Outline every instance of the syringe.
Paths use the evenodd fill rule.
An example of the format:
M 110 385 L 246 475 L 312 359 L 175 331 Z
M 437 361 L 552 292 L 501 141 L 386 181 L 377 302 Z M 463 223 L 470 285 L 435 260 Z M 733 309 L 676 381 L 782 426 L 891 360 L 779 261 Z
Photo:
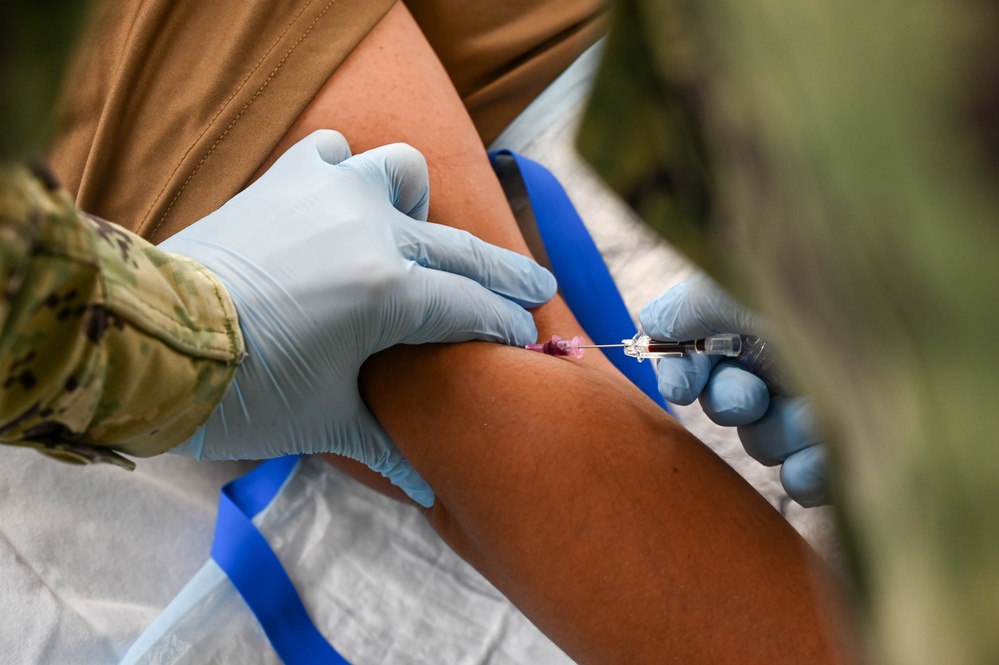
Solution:
M 581 358 L 586 348 L 622 348 L 624 353 L 641 361 L 648 358 L 678 357 L 696 353 L 710 355 L 738 356 L 742 347 L 742 339 L 737 334 L 721 334 L 699 339 L 686 341 L 671 341 L 655 340 L 640 330 L 633 338 L 624 340 L 619 344 L 586 345 L 583 337 L 575 337 L 570 340 L 563 339 L 555 334 L 549 342 L 527 345 L 525 348 L 550 355 L 563 357 L 570 356 Z
M 596 345 L 580 346 L 580 348 L 622 348 L 625 354 L 636 359 L 640 362 L 647 358 L 679 357 L 692 354 L 717 355 L 734 357 L 740 354 L 742 347 L 742 338 L 736 334 L 720 334 L 694 340 L 678 341 L 655 340 L 640 330 L 633 338 L 624 340 L 619 344 Z
M 640 362 L 647 358 L 664 358 L 698 354 L 730 357 L 736 362 L 762 379 L 772 395 L 787 394 L 784 378 L 775 366 L 772 348 L 765 338 L 733 334 L 720 334 L 692 340 L 680 341 L 655 340 L 641 330 L 631 339 L 625 339 L 619 344 L 608 344 L 586 345 L 584 337 L 576 337 L 566 340 L 555 334 L 549 342 L 527 345 L 525 348 L 550 355 L 563 357 L 570 356 L 581 358 L 587 348 L 621 348 L 626 355 L 636 358 Z

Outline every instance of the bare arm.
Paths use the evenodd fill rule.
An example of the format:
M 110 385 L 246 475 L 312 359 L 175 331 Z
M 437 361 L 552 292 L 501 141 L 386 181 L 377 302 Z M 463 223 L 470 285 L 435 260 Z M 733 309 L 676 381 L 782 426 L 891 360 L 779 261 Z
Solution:
M 576 660 L 597 663 L 838 663 L 840 653 L 822 613 L 827 608 L 817 589 L 824 575 L 797 534 L 736 474 L 594 354 L 577 363 L 496 345 L 474 343 L 395 348 L 370 359 L 361 374 L 364 398 L 408 458 L 435 489 L 438 503 L 427 515 L 442 537 L 482 572 Z M 339 69 L 290 132 L 278 152 L 318 126 L 341 130 L 357 151 L 392 141 L 405 141 L 422 150 L 431 166 L 432 220 L 464 228 L 492 242 L 527 252 L 478 139 L 447 79 L 404 8 L 397 6 Z M 535 312 L 541 336 L 579 334 L 579 326 L 559 299 Z
M 799 536 L 750 486 L 660 409 L 613 376 L 566 361 L 497 345 L 470 344 L 393 350 L 369 362 L 362 391 L 403 452 L 437 491 L 437 502 L 428 517 L 441 536 L 497 586 L 545 632 L 577 660 L 588 663 L 838 663 L 818 591 L 824 575 Z M 410 371 L 396 371 L 403 362 Z

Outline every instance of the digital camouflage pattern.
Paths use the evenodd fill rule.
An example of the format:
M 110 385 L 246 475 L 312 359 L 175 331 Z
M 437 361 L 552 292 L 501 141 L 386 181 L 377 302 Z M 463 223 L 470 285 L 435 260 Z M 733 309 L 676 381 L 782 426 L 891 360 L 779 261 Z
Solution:
M 244 352 L 233 303 L 221 283 L 201 265 L 182 257 L 166 254 L 123 228 L 78 212 L 71 198 L 46 173 L 17 166 L 0 166 L 0 267 L 4 290 L 0 305 L 0 442 L 37 448 L 59 458 L 73 462 L 109 461 L 130 467 L 132 463 L 112 451 L 143 457 L 167 451 L 190 437 L 218 405 L 231 382 Z
M 837 502 L 855 569 L 859 625 L 870 663 L 897 665 L 979 665 L 999 663 L 999 475 L 999 232 L 999 3 L 962 0 L 800 2 L 796 0 L 629 0 L 619 3 L 617 19 L 579 143 L 581 151 L 646 220 L 777 325 L 790 370 L 817 405 L 834 458 Z

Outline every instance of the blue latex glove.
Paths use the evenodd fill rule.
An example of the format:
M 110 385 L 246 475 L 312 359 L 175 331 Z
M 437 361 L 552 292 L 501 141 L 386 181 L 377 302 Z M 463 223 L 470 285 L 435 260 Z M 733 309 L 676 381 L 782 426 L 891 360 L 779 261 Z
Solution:
M 697 398 L 710 419 L 723 426 L 736 426 L 744 447 L 753 458 L 769 466 L 781 464 L 781 481 L 789 496 L 804 506 L 816 506 L 825 502 L 827 493 L 827 469 L 825 449 L 821 445 L 814 415 L 807 399 L 799 397 L 771 397 L 763 381 L 731 360 L 720 356 L 691 355 L 680 358 L 660 358 L 657 369 L 659 388 L 665 400 L 685 406 Z M 733 333 L 765 336 L 765 325 L 761 319 L 735 302 L 716 284 L 705 276 L 699 275 L 677 285 L 644 307 L 640 315 L 642 327 L 653 339 L 688 340 L 721 333 Z
M 364 404 L 356 387 L 359 368 L 370 355 L 394 345 L 481 340 L 517 345 L 534 342 L 538 336 L 532 317 L 524 308 L 547 302 L 557 290 L 553 276 L 527 257 L 485 243 L 466 232 L 426 222 L 429 199 L 428 169 L 421 153 L 404 144 L 388 145 L 353 157 L 343 136 L 329 130 L 316 132 L 292 147 L 255 183 L 212 214 L 159 245 L 163 250 L 193 258 L 221 278 L 235 302 L 248 353 L 222 403 L 197 435 L 174 452 L 207 459 L 261 459 L 293 454 L 335 452 L 360 461 L 387 477 L 423 506 L 433 505 L 433 492 L 405 459 Z

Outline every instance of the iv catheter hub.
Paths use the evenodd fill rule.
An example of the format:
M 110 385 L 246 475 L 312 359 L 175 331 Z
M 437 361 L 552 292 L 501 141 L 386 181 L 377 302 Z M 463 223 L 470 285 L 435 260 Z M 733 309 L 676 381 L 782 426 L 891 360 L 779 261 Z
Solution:
M 585 348 L 590 348 L 583 345 L 585 338 L 578 336 L 574 337 L 570 340 L 563 339 L 558 335 L 553 335 L 550 341 L 544 343 L 532 344 L 528 344 L 523 348 L 550 355 L 560 357 L 572 356 L 576 358 L 581 358 L 585 352 Z

